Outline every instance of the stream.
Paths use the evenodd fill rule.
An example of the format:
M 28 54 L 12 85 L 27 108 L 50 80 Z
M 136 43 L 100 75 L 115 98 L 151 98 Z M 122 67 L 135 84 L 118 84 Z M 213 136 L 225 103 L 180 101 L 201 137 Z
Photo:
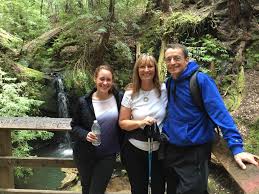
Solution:
M 47 190 L 45 189 L 54 190 L 58 189 L 61 183 L 65 176 L 64 172 L 61 171 L 61 168 L 51 167 L 35 167 L 37 168 L 32 168 L 33 170 L 33 175 L 29 177 L 28 178 L 25 183 L 23 179 L 15 179 L 15 188 L 20 189 L 40 189 Z M 32 153 L 40 157 L 57 157 L 61 158 L 72 157 L 72 149 L 70 148 L 65 144 L 61 144 L 59 145 L 50 145 L 41 149 L 41 150 L 37 151 L 37 153 Z

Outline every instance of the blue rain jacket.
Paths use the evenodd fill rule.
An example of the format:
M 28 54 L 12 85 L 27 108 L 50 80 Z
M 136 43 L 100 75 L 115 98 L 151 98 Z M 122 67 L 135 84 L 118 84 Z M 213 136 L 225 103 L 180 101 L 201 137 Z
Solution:
M 220 127 L 224 138 L 227 142 L 230 149 L 234 155 L 244 151 L 243 148 L 243 142 L 235 124 L 226 107 L 213 79 L 206 74 L 199 72 L 197 76 L 198 83 L 200 87 L 201 94 L 206 112 L 200 110 L 191 97 L 190 86 L 190 77 L 194 71 L 198 70 L 199 66 L 196 62 L 190 61 L 185 69 L 179 77 L 175 81 L 171 76 L 170 91 L 170 99 L 168 99 L 168 110 L 166 118 L 164 122 L 163 132 L 169 136 L 169 143 L 179 146 L 189 146 L 207 143 L 213 141 L 215 124 Z

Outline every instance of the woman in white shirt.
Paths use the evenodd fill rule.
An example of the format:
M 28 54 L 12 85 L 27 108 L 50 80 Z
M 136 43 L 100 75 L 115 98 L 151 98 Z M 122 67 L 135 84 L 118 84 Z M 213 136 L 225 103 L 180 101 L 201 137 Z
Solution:
M 131 190 L 132 194 L 148 194 L 148 155 L 149 145 L 143 129 L 146 125 L 151 125 L 155 123 L 159 126 L 160 132 L 162 127 L 161 124 L 165 116 L 166 112 L 167 98 L 166 87 L 164 84 L 160 85 L 157 63 L 154 57 L 143 53 L 137 60 L 133 72 L 133 80 L 131 86 L 126 90 L 121 105 L 119 123 L 120 127 L 126 131 L 126 142 L 122 150 L 122 159 L 126 168 L 131 186 Z M 157 155 L 157 151 L 159 147 L 159 141 L 153 141 L 152 160 L 152 164 L 151 175 L 152 179 L 151 188 L 153 194 L 164 194 L 164 181 L 161 161 L 158 160 Z

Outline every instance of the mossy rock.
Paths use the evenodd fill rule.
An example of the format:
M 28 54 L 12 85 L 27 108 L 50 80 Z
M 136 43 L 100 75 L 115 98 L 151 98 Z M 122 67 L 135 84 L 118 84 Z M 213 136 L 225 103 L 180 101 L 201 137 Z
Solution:
M 231 89 L 229 89 L 228 95 L 225 100 L 226 106 L 227 106 L 229 111 L 233 111 L 237 109 L 240 105 L 243 97 L 243 93 L 245 86 L 245 78 L 244 69 L 242 66 L 239 73 L 237 76 L 235 82 L 234 80 L 234 84 L 232 83 Z
M 145 52 L 153 54 L 158 57 L 159 53 L 154 52 L 159 49 L 162 39 L 166 39 L 170 42 L 179 42 L 185 40 L 189 37 L 196 36 L 200 36 L 206 34 L 210 28 L 210 16 L 209 18 L 210 9 L 207 10 L 199 12 L 195 11 L 183 12 L 173 12 L 168 16 L 163 13 L 158 11 L 154 12 L 152 16 L 150 16 L 149 20 L 142 24 L 142 28 L 140 32 L 141 37 L 138 40 L 144 48 L 141 48 L 141 52 Z
M 43 73 L 39 71 L 26 67 L 18 63 L 15 63 L 14 70 L 19 74 L 17 74 L 19 78 L 26 80 L 36 81 L 38 82 L 42 81 L 46 78 L 48 77 Z
M 203 16 L 201 16 L 195 13 L 191 12 L 174 12 L 168 17 L 167 17 L 163 26 L 164 31 L 163 34 L 164 37 L 176 37 L 180 38 L 183 34 L 190 35 L 195 34 L 204 22 L 207 15 Z
M 57 116 L 57 110 L 56 93 L 55 88 L 52 83 L 53 83 L 52 78 L 39 71 L 26 67 L 18 63 L 14 63 L 16 64 L 12 66 L 15 71 L 17 76 L 20 80 L 26 81 L 29 85 L 28 92 L 29 96 L 34 97 L 32 98 L 40 100 L 44 101 L 44 102 L 39 108 L 41 112 L 45 115 L 53 117 Z
M 47 84 L 47 85 L 42 88 L 44 92 L 41 93 L 39 97 L 40 97 L 41 100 L 44 100 L 44 102 L 40 107 L 40 111 L 49 117 L 57 117 L 58 115 L 57 95 L 56 92 L 54 85 L 50 83 Z
M 159 12 L 154 12 L 152 16 L 147 20 L 143 21 L 146 23 L 141 24 L 141 29 L 139 33 L 140 34 L 140 38 L 138 40 L 141 45 L 141 52 L 144 53 L 144 52 L 147 53 L 154 54 L 155 47 L 158 45 L 159 47 L 159 42 L 162 37 L 162 32 L 163 26 L 162 28 L 163 22 L 163 16 L 162 12 L 161 12 L 157 11 Z

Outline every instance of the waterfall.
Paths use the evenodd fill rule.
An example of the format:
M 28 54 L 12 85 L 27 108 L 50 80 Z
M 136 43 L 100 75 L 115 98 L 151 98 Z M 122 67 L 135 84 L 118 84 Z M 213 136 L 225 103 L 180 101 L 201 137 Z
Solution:
M 68 100 L 64 89 L 64 85 L 62 80 L 60 76 L 56 76 L 55 80 L 56 86 L 57 99 L 58 105 L 58 117 L 61 118 L 67 118 L 69 117 L 68 106 Z
M 68 102 L 67 96 L 65 92 L 64 85 L 61 76 L 57 75 L 55 75 L 54 84 L 55 82 L 57 98 L 58 112 L 58 117 L 61 118 L 67 118 L 69 117 Z M 61 150 L 60 151 L 63 157 L 71 157 L 72 155 L 72 150 L 70 146 L 70 138 L 68 132 L 66 132 L 65 135 L 62 136 L 63 141 L 59 146 Z

